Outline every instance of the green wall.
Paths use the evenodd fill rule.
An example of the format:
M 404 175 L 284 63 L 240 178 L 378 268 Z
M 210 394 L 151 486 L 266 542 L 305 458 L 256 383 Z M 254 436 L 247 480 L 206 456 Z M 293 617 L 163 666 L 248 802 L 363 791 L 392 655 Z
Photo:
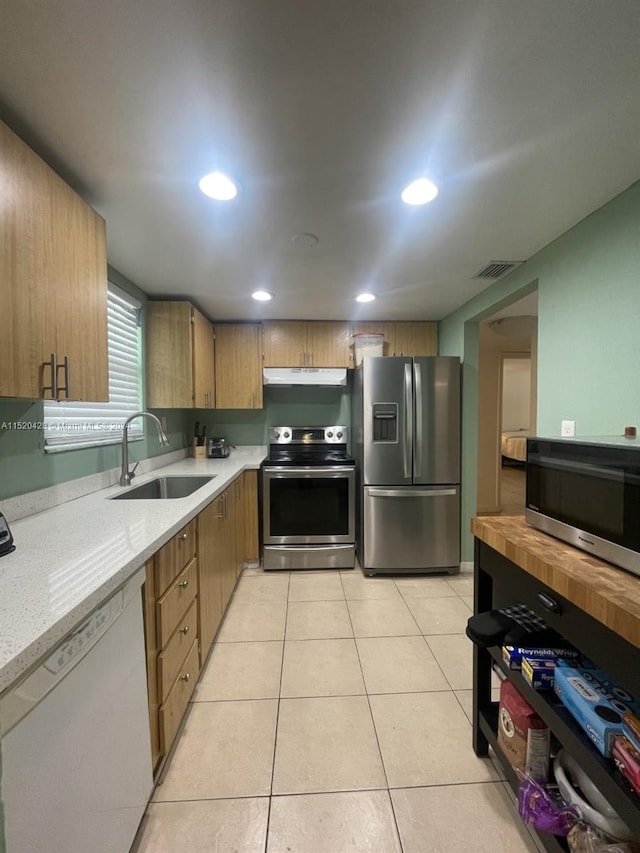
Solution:
M 208 412 L 199 411 L 190 415 L 194 422 L 198 417 L 201 425 L 207 424 L 207 435 L 225 436 L 232 444 L 259 445 L 268 444 L 268 430 L 270 426 L 287 425 L 301 425 L 310 426 L 350 424 L 350 373 L 347 387 L 291 387 L 264 387 L 264 408 L 260 410 L 223 410 Z
M 478 323 L 530 291 L 538 288 L 538 353 L 537 430 L 540 435 L 558 435 L 562 419 L 575 420 L 577 436 L 621 434 L 626 425 L 640 425 L 640 181 L 547 246 L 503 280 L 490 287 L 439 323 L 439 347 L 441 355 L 457 355 L 463 359 L 463 560 L 472 560 L 472 542 L 468 526 L 476 508 Z

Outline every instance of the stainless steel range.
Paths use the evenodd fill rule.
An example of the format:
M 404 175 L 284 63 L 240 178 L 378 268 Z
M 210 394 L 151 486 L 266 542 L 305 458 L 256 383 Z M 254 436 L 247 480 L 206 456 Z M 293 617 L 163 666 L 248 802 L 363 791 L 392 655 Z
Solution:
M 355 461 L 347 455 L 348 428 L 344 426 L 306 427 L 285 427 L 270 428 L 269 456 L 262 464 L 262 536 L 264 569 L 332 569 L 353 568 L 355 559 Z

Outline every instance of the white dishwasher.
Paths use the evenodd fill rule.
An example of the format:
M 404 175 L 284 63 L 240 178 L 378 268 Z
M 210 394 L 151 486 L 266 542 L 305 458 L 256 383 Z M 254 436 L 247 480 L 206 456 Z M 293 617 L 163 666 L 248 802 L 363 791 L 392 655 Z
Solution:
M 4 804 L 6 853 L 128 853 L 152 790 L 152 775 L 141 593 L 145 570 L 140 570 L 123 588 L 90 614 L 80 627 L 73 631 L 35 671 L 0 699 L 1 765 L 1 798 Z

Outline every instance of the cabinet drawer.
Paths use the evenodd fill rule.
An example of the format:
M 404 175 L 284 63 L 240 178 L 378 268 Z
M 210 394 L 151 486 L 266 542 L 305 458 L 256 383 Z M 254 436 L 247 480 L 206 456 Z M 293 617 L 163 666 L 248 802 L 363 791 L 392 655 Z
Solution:
M 168 542 L 156 553 L 156 594 L 161 595 L 178 575 L 196 555 L 196 520 L 194 519 L 186 525 Z
M 183 662 L 188 654 L 190 648 L 197 636 L 197 616 L 196 599 L 194 599 L 185 614 L 178 622 L 178 626 L 170 638 L 166 646 L 158 657 L 158 685 L 159 703 L 164 702 Z
M 162 753 L 166 755 L 169 750 L 194 689 L 199 675 L 198 644 L 196 639 L 193 643 L 175 681 L 172 686 L 164 703 L 159 709 L 159 723 Z
M 157 638 L 158 648 L 163 648 L 178 625 L 180 619 L 196 596 L 197 590 L 197 561 L 194 558 L 178 576 L 157 602 L 156 607 Z

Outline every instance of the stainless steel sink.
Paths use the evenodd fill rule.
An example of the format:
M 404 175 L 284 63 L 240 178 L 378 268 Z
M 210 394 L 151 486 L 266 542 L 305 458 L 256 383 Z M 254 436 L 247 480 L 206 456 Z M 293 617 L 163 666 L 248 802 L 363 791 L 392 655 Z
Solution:
M 177 475 L 159 477 L 133 488 L 129 488 L 110 499 L 115 500 L 123 500 L 174 499 L 188 496 L 214 479 L 216 475 L 200 476 L 182 476 Z

